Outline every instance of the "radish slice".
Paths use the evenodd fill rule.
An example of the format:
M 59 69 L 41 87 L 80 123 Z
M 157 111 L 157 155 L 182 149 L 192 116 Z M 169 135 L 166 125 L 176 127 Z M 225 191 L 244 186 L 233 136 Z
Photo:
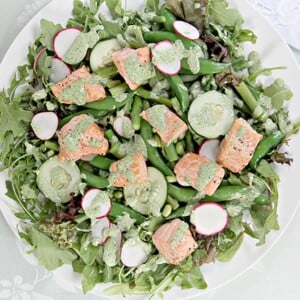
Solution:
M 99 189 L 93 188 L 87 191 L 83 197 L 81 202 L 81 206 L 84 211 L 88 217 L 93 217 L 100 218 L 106 216 L 107 216 L 110 211 L 111 207 L 111 201 L 106 192 L 103 191 Z
M 34 72 L 37 72 L 39 68 L 39 60 L 42 54 L 46 52 L 47 48 L 48 47 L 45 47 L 41 49 L 37 54 L 34 60 L 33 68 Z
M 198 152 L 199 154 L 200 155 L 212 160 L 216 160 L 217 154 L 219 150 L 220 144 L 220 140 L 218 139 L 210 139 L 212 140 L 207 140 L 205 141 L 201 144 Z
M 53 39 L 53 48 L 55 53 L 58 58 L 62 59 L 63 57 L 70 48 L 74 42 L 81 32 L 81 29 L 74 27 L 68 27 L 70 28 L 65 28 L 58 31 L 55 35 Z
M 36 136 L 41 140 L 47 140 L 51 139 L 54 135 L 58 127 L 59 121 L 57 115 L 53 112 L 42 112 L 35 115 L 34 115 L 31 121 L 31 126 Z
M 109 238 L 109 237 L 104 235 L 103 232 L 103 231 L 105 228 L 109 228 L 111 223 L 107 217 L 103 217 L 96 220 L 92 227 L 92 236 L 94 240 L 95 241 L 100 245 L 105 243 Z
M 127 240 L 124 242 L 121 252 L 121 260 L 124 265 L 128 267 L 136 267 L 144 263 L 148 258 L 150 253 L 147 248 L 148 245 L 141 241 L 137 241 L 136 239 L 132 238 Z
M 185 38 L 190 40 L 194 40 L 199 39 L 200 35 L 199 30 L 194 26 L 184 21 L 174 21 L 173 26 L 173 27 L 176 32 L 176 33 Z
M 202 235 L 209 236 L 217 234 L 224 230 L 228 223 L 228 216 L 227 212 L 223 206 L 217 203 L 209 202 L 205 202 L 207 203 L 202 203 L 196 206 L 191 213 L 190 222 L 195 225 L 196 232 Z
M 53 58 L 51 62 L 51 69 L 50 78 L 50 82 L 56 83 L 62 80 L 71 74 L 71 68 L 59 58 Z
M 163 73 L 167 75 L 174 75 L 178 74 L 181 68 L 181 60 L 176 60 L 168 63 L 160 62 L 156 64 L 155 65 L 158 70 Z M 158 43 L 154 46 L 153 57 L 154 58 L 159 57 L 159 52 L 162 51 L 164 52 L 169 50 L 173 48 L 175 44 L 167 40 Z
M 132 125 L 132 122 L 130 118 L 126 116 L 119 116 L 114 119 L 113 126 L 114 129 L 119 136 L 126 138 L 130 138 L 133 136 L 134 132 Z

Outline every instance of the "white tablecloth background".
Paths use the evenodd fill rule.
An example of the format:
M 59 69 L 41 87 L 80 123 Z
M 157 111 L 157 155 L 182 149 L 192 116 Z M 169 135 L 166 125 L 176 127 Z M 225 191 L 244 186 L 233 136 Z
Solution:
M 199 298 L 214 300 L 233 300 L 237 299 L 246 300 L 300 300 L 300 277 L 299 273 L 300 267 L 300 240 L 299 236 L 300 220 L 300 211 L 298 211 L 285 234 L 266 256 L 241 276 L 230 283 L 214 291 L 204 295 Z M 20 255 L 18 243 L 0 213 L 0 299 L 25 300 L 97 300 L 102 299 L 92 295 L 85 296 L 73 293 L 62 288 L 53 275 L 41 268 L 32 265 Z M 300 50 L 300 0 L 249 0 L 272 22 L 283 35 L 289 44 L 293 46 L 292 50 L 300 63 Z M 0 11 L 0 60 L 1 60 L 12 41 L 18 33 L 37 11 L 47 4 L 51 0 L 2 0 Z

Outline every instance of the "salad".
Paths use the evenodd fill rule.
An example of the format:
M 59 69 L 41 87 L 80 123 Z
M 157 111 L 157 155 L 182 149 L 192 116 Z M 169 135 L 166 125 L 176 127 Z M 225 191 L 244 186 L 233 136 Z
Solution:
M 100 283 L 112 283 L 104 292 L 107 296 L 138 294 L 161 295 L 172 287 L 205 289 L 207 284 L 201 273 L 201 265 L 217 261 L 226 262 L 232 259 L 247 235 L 257 240 L 257 246 L 264 244 L 268 232 L 279 229 L 277 214 L 279 177 L 274 168 L 274 163 L 289 164 L 293 161 L 280 148 L 299 128 L 299 123 L 292 123 L 288 117 L 287 103 L 292 97 L 292 92 L 281 78 L 264 87 L 258 77 L 271 75 L 272 70 L 285 67 L 265 68 L 256 51 L 243 55 L 244 42 L 256 43 L 256 36 L 251 30 L 243 28 L 243 19 L 237 10 L 230 8 L 225 0 L 166 0 L 161 6 L 157 0 L 147 0 L 144 12 L 123 10 L 120 0 L 90 0 L 87 6 L 79 0 L 74 0 L 73 13 L 66 26 L 41 19 L 41 33 L 28 49 L 28 62 L 19 68 L 8 89 L 0 93 L 0 112 L 1 170 L 8 170 L 7 195 L 19 205 L 15 215 L 20 220 L 19 235 L 30 245 L 40 264 L 50 271 L 69 263 L 75 272 L 82 274 L 82 289 L 85 294 Z M 104 3 L 111 12 L 111 19 L 103 15 L 100 8 Z

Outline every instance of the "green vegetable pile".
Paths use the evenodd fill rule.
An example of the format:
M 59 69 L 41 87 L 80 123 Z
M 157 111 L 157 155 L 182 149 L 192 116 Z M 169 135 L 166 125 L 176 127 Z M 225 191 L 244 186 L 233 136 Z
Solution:
M 85 294 L 99 283 L 115 283 L 105 290 L 106 295 L 123 294 L 144 294 L 159 295 L 176 285 L 184 289 L 205 289 L 207 285 L 199 267 L 203 264 L 218 260 L 222 262 L 229 261 L 239 249 L 245 235 L 253 236 L 259 246 L 265 243 L 266 236 L 270 231 L 279 229 L 277 218 L 278 192 L 277 187 L 280 179 L 274 169 L 273 163 L 289 163 L 293 160 L 280 151 L 280 146 L 298 130 L 299 124 L 291 124 L 285 103 L 292 98 L 292 93 L 281 79 L 277 79 L 267 87 L 263 87 L 257 80 L 261 75 L 270 75 L 273 69 L 262 65 L 258 53 L 252 52 L 247 56 L 243 55 L 242 46 L 244 42 L 256 43 L 256 36 L 251 30 L 243 28 L 243 19 L 237 10 L 230 8 L 225 0 L 166 0 L 162 8 L 157 0 L 147 0 L 145 12 L 126 11 L 122 8 L 120 0 L 90 0 L 87 7 L 79 0 L 74 0 L 73 16 L 67 21 L 67 27 L 78 27 L 85 33 L 96 30 L 99 41 L 115 38 L 123 45 L 135 49 L 166 40 L 174 42 L 180 41 L 185 49 L 199 48 L 201 56 L 195 64 L 199 64 L 198 72 L 192 69 L 187 57 L 183 58 L 180 74 L 168 77 L 155 69 L 155 75 L 132 92 L 112 63 L 94 72 L 102 81 L 108 95 L 105 99 L 81 105 L 61 103 L 52 93 L 50 87 L 51 60 L 54 55 L 53 37 L 63 26 L 41 19 L 41 34 L 28 50 L 28 63 L 19 68 L 8 90 L 0 92 L 0 134 L 2 171 L 8 169 L 10 179 L 6 182 L 7 196 L 14 200 L 21 208 L 14 213 L 21 223 L 20 237 L 29 243 L 40 264 L 49 270 L 53 270 L 64 264 L 71 264 L 75 272 L 82 274 L 82 289 Z M 197 96 L 213 90 L 219 92 L 230 98 L 233 104 L 235 117 L 246 119 L 255 130 L 263 136 L 248 166 L 240 173 L 234 173 L 227 170 L 223 181 L 214 194 L 207 196 L 190 187 L 181 187 L 176 180 L 173 168 L 178 160 L 188 152 L 197 152 L 199 147 L 207 138 L 196 133 L 192 128 L 170 144 L 165 145 L 149 123 L 139 116 L 142 111 L 159 104 L 168 107 L 187 123 L 189 108 Z M 89 161 L 77 160 L 75 168 L 81 174 L 76 189 L 62 201 L 51 201 L 51 197 L 42 193 L 37 184 L 37 177 L 42 165 L 58 155 L 60 148 L 56 134 L 51 140 L 43 141 L 36 137 L 30 125 L 33 115 L 42 111 L 53 111 L 58 115 L 60 128 L 80 114 L 88 114 L 103 129 L 110 146 L 107 156 L 98 156 Z M 177 218 L 189 222 L 189 217 L 194 206 L 200 202 L 217 202 L 224 206 L 229 216 L 229 222 L 225 230 L 213 236 L 202 236 L 190 229 L 199 247 L 179 265 L 168 264 L 163 256 L 154 247 L 151 238 L 157 228 L 168 221 Z M 133 151 L 142 151 L 148 166 L 160 171 L 166 182 L 167 191 L 161 208 L 146 214 L 124 201 L 125 188 L 110 186 L 110 167 L 116 161 L 129 155 Z M 109 239 L 106 243 L 99 245 L 93 241 L 92 228 L 94 216 L 84 212 L 80 205 L 83 194 L 90 188 L 104 189 L 113 203 L 108 218 L 112 221 L 112 226 L 105 233 Z M 146 245 L 150 251 L 148 261 L 132 269 L 122 264 L 119 252 L 113 241 L 118 231 L 122 231 L 122 240 L 135 239 Z M 172 24 L 177 18 L 195 25 L 201 33 L 200 39 L 194 41 L 185 39 L 174 32 Z M 120 116 L 129 116 L 133 124 L 127 137 L 121 137 L 115 132 L 112 125 L 114 119 Z M 89 65 L 90 48 L 86 53 L 80 62 L 72 65 L 73 70 Z M 113 20 L 106 19 L 98 10 L 104 1 L 112 13 Z M 39 59 L 39 68 L 34 70 L 34 61 L 43 47 L 48 48 Z M 249 211 L 249 219 L 243 220 L 244 213 Z M 21 93 L 16 90 L 23 86 Z

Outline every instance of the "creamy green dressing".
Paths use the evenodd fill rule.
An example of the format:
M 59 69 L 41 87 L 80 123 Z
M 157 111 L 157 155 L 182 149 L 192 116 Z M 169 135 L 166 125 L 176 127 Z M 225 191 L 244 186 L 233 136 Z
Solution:
M 120 175 L 123 176 L 127 179 L 129 183 L 133 183 L 135 181 L 135 177 L 134 173 L 130 168 L 130 167 L 133 162 L 134 155 L 128 155 L 118 161 L 118 168 L 116 172 L 111 172 L 108 179 L 110 184 L 113 185 Z
M 218 168 L 218 164 L 215 162 L 213 161 L 212 161 L 201 164 L 199 169 L 198 176 L 196 181 L 195 188 L 199 191 L 203 191 L 207 184 L 211 182 L 214 178 L 217 170 Z
M 70 86 L 64 89 L 59 96 L 58 99 L 61 102 L 67 101 L 71 101 L 75 103 L 77 105 L 82 105 L 86 104 L 87 92 L 86 94 L 85 84 L 101 84 L 102 80 L 99 76 L 95 75 L 91 76 L 93 77 L 88 78 L 84 78 L 80 79 L 75 82 Z
M 52 189 L 59 190 L 63 189 L 69 185 L 72 180 L 72 179 L 69 173 L 63 168 L 59 166 L 55 166 L 57 167 L 53 167 L 50 171 L 50 181 L 51 187 Z
M 85 209 L 85 215 L 92 219 L 96 219 L 101 213 L 102 212 L 101 207 L 111 200 L 110 199 L 108 195 L 105 191 L 99 191 L 95 198 L 92 201 L 89 207 Z
M 141 152 L 145 159 L 147 159 L 147 148 L 145 143 L 143 139 L 140 135 L 135 134 L 134 136 L 133 134 L 133 139 L 130 141 L 126 142 L 121 145 L 118 153 L 122 156 L 131 155 L 133 155 L 139 152 Z
M 146 115 L 148 120 L 152 127 L 154 127 L 156 130 L 163 131 L 166 129 L 167 125 L 166 114 L 168 110 L 168 109 L 166 106 L 162 105 L 154 105 L 146 110 Z
M 130 119 L 126 118 L 124 118 L 122 124 L 122 129 L 123 137 L 128 139 L 132 137 L 134 133 L 134 129 L 132 127 L 132 123 Z
M 135 220 L 130 217 L 128 213 L 122 213 L 124 214 L 119 216 L 115 219 L 115 223 L 116 223 L 118 228 L 123 232 L 126 232 L 132 229 L 134 225 L 135 221 Z
M 74 130 L 68 133 L 65 138 L 65 142 L 68 148 L 72 151 L 76 151 L 78 147 L 78 144 L 81 138 L 83 133 L 90 125 L 94 123 L 94 119 L 93 118 L 89 116 L 86 116 L 82 119 L 81 119 L 77 125 Z
M 97 33 L 98 27 L 96 26 L 90 31 L 86 33 L 80 33 L 63 57 L 63 61 L 69 64 L 73 65 L 78 63 L 82 61 L 85 57 L 88 49 L 94 47 L 99 40 L 99 34 Z
M 181 222 L 178 228 L 171 241 L 171 246 L 175 246 L 181 241 L 184 234 L 189 228 L 188 224 L 182 221 Z
M 103 235 L 109 237 L 108 241 L 104 244 L 103 249 L 103 253 L 102 258 L 106 265 L 113 267 L 119 262 L 120 258 L 120 245 L 116 238 L 120 231 L 116 225 L 115 224 L 111 224 L 110 228 L 105 228 L 103 231 Z
M 244 126 L 240 126 L 236 133 L 236 137 L 241 138 L 239 137 L 243 137 L 246 133 L 246 128 Z
M 152 64 L 150 62 L 145 64 L 140 64 L 138 60 L 137 54 L 134 54 L 127 57 L 125 64 L 125 68 L 127 77 L 132 81 L 140 85 L 147 81 L 149 79 L 155 76 L 155 71 Z

